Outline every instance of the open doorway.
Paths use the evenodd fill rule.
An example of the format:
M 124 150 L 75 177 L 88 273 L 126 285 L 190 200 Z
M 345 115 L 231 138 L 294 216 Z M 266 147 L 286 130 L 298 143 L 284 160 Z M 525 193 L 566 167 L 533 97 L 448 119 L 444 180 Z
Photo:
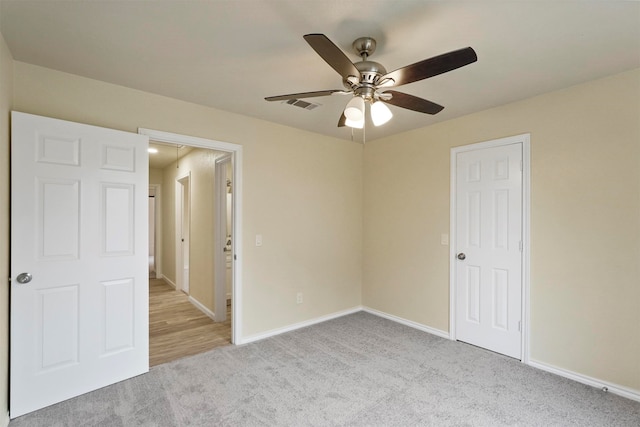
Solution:
M 233 174 L 234 153 L 203 147 L 157 141 L 151 136 L 150 147 L 158 151 L 150 154 L 150 186 L 159 186 L 154 195 L 156 217 L 161 216 L 163 225 L 155 225 L 156 262 L 161 259 L 162 271 L 156 270 L 156 279 L 150 279 L 150 365 L 155 365 L 231 343 L 235 314 L 230 303 L 234 300 L 234 282 L 236 282 L 231 240 L 235 223 Z M 218 214 L 216 200 L 224 200 L 222 214 Z M 225 255 L 224 262 L 215 261 L 218 250 Z M 223 276 L 223 291 L 221 295 L 216 280 Z M 225 158 L 226 162 L 218 171 L 217 159 Z M 216 178 L 224 168 L 222 179 Z M 225 226 L 221 230 L 219 224 L 221 219 Z

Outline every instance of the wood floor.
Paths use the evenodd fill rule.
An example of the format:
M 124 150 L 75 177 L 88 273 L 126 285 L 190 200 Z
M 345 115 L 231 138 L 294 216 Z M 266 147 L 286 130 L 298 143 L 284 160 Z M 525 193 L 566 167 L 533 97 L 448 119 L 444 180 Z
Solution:
M 150 366 L 154 366 L 187 356 L 197 354 L 220 346 L 229 345 L 231 337 L 231 314 L 229 306 L 227 321 L 216 323 L 193 305 L 189 301 L 187 295 L 180 291 L 176 290 L 161 279 L 150 279 L 149 284 L 149 338 Z

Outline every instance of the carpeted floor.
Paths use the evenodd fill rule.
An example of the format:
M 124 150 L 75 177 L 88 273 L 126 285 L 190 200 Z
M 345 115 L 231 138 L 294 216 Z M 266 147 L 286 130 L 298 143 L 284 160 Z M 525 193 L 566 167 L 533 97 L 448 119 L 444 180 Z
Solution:
M 366 313 L 361 312 L 320 324 L 243 346 L 228 346 L 152 368 L 149 374 L 125 381 L 13 420 L 9 427 L 94 426 L 635 426 L 640 426 L 640 404 L 524 365 L 517 361 L 472 346 L 443 339 Z

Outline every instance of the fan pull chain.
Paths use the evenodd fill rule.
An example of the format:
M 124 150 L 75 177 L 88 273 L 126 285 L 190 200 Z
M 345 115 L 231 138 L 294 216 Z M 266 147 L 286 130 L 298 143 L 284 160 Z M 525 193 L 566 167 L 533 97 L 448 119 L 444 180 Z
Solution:
M 363 146 L 366 142 L 366 121 L 365 124 L 363 126 Z

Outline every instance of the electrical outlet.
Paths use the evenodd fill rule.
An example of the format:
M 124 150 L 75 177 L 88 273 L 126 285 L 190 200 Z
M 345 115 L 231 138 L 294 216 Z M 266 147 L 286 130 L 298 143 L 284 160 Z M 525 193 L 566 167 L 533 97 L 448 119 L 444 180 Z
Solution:
M 296 296 L 296 303 L 299 304 L 303 303 L 303 294 L 302 292 L 298 292 Z

